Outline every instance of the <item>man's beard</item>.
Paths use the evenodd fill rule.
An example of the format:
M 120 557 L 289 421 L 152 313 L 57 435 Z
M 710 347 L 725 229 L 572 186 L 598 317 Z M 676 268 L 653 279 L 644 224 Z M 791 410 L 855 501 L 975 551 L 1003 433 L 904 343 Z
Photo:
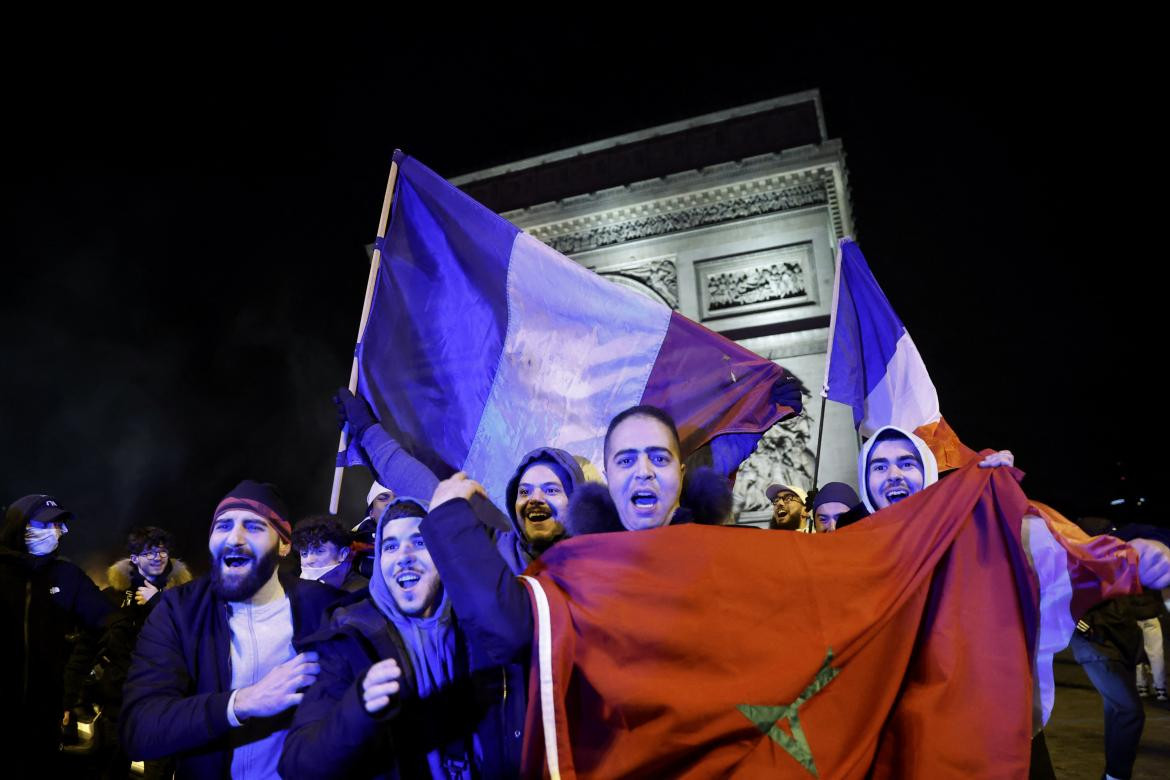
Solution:
M 774 510 L 771 520 L 771 528 L 781 530 L 798 530 L 801 523 L 801 513 L 797 513 L 785 512 L 781 515 L 778 511 Z
M 271 578 L 279 562 L 279 550 L 274 546 L 263 558 L 253 559 L 249 573 L 241 578 L 233 578 L 229 581 L 223 578 L 223 557 L 231 552 L 227 548 L 223 549 L 214 561 L 210 574 L 211 586 L 214 593 L 225 600 L 238 602 L 247 600 L 257 593 Z
M 522 526 L 525 530 L 524 539 L 530 549 L 538 554 L 542 553 L 567 534 L 563 526 L 558 529 L 553 524 L 562 522 L 555 509 L 549 503 L 538 501 L 530 501 L 523 505 L 520 512 Z M 545 533 L 535 538 L 530 536 L 526 525 L 532 513 L 546 517 L 541 522 L 549 525 L 541 530 Z

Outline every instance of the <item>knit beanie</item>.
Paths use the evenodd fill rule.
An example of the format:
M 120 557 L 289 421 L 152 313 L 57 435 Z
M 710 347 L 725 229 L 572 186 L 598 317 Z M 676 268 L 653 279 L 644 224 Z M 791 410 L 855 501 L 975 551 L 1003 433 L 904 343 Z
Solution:
M 270 483 L 264 483 L 245 479 L 229 492 L 219 503 L 213 515 L 213 522 L 226 511 L 234 509 L 243 509 L 251 511 L 265 518 L 273 527 L 282 541 L 287 542 L 291 541 L 291 524 L 288 518 L 289 514 L 284 501 L 277 487 Z

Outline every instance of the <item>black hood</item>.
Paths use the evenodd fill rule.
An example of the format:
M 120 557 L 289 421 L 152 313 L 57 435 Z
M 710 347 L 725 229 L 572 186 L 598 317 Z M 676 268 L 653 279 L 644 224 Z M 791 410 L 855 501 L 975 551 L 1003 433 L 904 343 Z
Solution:
M 574 457 L 566 451 L 550 447 L 543 447 L 532 450 L 522 457 L 519 465 L 507 483 L 505 496 L 507 513 L 513 529 L 520 539 L 527 541 L 522 524 L 515 513 L 515 503 L 521 476 L 533 463 L 544 462 L 551 463 L 568 477 L 569 483 L 563 485 L 567 496 L 571 499 L 577 489 L 585 483 L 584 473 Z

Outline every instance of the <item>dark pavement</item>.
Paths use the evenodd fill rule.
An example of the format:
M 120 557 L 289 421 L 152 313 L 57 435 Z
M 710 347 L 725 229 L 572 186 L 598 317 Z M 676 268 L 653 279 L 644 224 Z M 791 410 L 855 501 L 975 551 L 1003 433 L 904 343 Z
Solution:
M 1057 688 L 1054 709 L 1045 734 L 1058 780 L 1099 780 L 1104 772 L 1103 718 L 1101 699 L 1082 669 L 1074 660 L 1070 651 L 1066 650 L 1056 656 L 1054 667 Z M 1146 722 L 1133 776 L 1134 780 L 1165 780 L 1170 777 L 1170 706 L 1145 698 Z

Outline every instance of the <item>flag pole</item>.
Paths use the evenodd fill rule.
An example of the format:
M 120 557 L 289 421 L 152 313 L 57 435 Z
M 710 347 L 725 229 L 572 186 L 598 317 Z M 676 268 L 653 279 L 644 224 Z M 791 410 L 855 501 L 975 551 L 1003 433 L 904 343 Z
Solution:
M 392 160 L 378 226 L 377 236 L 371 262 L 359 325 L 356 343 L 360 347 L 368 320 L 371 303 L 381 259 L 381 244 L 386 232 L 398 170 L 397 160 Z M 341 486 L 344 470 L 344 466 L 336 466 L 329 503 L 329 513 L 335 516 L 338 512 Z M 358 360 L 356 346 L 348 386 L 350 392 L 356 394 L 358 378 Z M 343 429 L 339 437 L 338 454 L 346 452 L 348 445 L 346 433 Z
M 821 452 L 823 436 L 824 420 L 826 405 L 826 398 L 822 394 L 818 426 L 817 448 L 814 460 L 814 469 L 813 482 L 810 492 L 816 493 L 819 474 L 819 464 Z
M 830 318 L 824 380 L 822 386 L 820 412 L 818 422 L 817 448 L 814 458 L 814 466 L 813 483 L 809 494 L 814 497 L 817 490 L 819 475 L 819 467 L 822 447 L 826 402 L 829 389 L 829 373 L 832 356 L 837 311 L 838 311 L 842 261 L 842 248 L 845 242 L 852 240 L 848 235 L 838 240 L 835 262 L 833 290 L 833 296 L 830 309 Z M 810 525 L 815 522 L 810 516 Z

